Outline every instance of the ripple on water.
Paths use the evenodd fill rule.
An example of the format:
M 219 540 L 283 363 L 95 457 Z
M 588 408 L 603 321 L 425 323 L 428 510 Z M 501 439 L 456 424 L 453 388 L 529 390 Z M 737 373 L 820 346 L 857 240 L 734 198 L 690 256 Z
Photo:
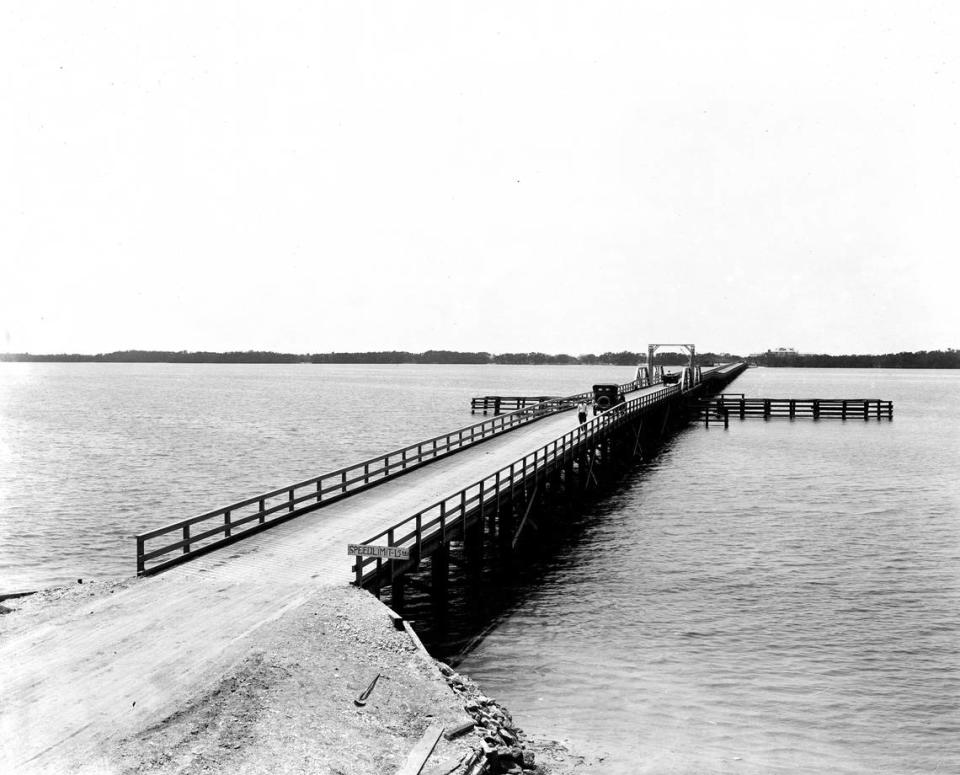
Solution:
M 604 773 L 857 773 L 960 772 L 960 521 L 953 466 L 945 465 L 944 450 L 960 450 L 958 427 L 925 420 L 960 399 L 960 373 L 929 375 L 922 413 L 911 409 L 918 395 L 899 387 L 900 374 L 872 374 L 885 382 L 875 390 L 907 410 L 892 423 L 733 423 L 727 433 L 692 429 L 673 440 L 658 460 L 639 471 L 629 484 L 586 517 L 578 542 L 560 552 L 519 605 L 460 666 L 506 704 L 529 732 L 570 739 L 574 746 L 605 752 Z M 767 392 L 789 395 L 789 371 L 766 372 Z M 822 395 L 833 390 L 826 372 Z

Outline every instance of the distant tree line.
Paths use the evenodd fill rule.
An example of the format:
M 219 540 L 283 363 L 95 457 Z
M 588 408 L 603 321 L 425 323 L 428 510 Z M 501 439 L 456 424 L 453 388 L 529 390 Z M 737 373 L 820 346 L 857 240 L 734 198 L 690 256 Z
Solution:
M 39 362 L 70 362 L 165 363 L 295 363 L 309 361 L 309 356 L 262 351 L 231 352 L 126 350 L 93 355 L 77 354 L 62 354 L 34 355 L 27 353 L 0 354 L 0 361 Z
M 368 363 L 378 363 L 397 364 L 401 363 L 460 364 L 483 364 L 491 362 L 491 354 L 486 352 L 464 352 L 441 350 L 429 350 L 422 353 L 414 353 L 403 351 L 349 352 L 315 354 L 303 356 L 304 360 L 314 363 Z
M 784 354 L 772 351 L 749 357 L 750 361 L 759 365 L 772 367 L 867 368 L 960 368 L 960 350 L 951 349 L 943 350 L 907 352 L 873 355 Z
M 599 365 L 617 365 L 632 366 L 646 362 L 646 354 L 627 351 L 574 355 L 564 354 L 554 355 L 536 352 L 492 354 L 487 352 L 466 352 L 442 350 L 429 350 L 422 353 L 399 351 L 338 352 L 312 354 L 297 354 L 256 351 L 231 352 L 127 350 L 101 354 L 44 354 L 14 353 L 0 354 L 0 361 L 39 362 L 63 362 L 186 363 L 248 363 L 381 364 L 446 364 Z M 655 356 L 655 364 L 678 365 L 688 363 L 688 356 L 684 353 L 662 352 Z M 705 353 L 698 356 L 698 362 L 709 363 L 719 360 L 735 360 L 740 356 Z
M 223 363 L 402 364 L 510 364 L 533 365 L 606 365 L 635 366 L 647 361 L 646 353 L 627 351 L 574 355 L 564 354 L 552 355 L 538 352 L 492 354 L 485 352 L 465 352 L 442 350 L 430 350 L 420 353 L 401 351 L 337 352 L 314 354 L 297 354 L 256 351 L 231 352 L 127 350 L 101 354 L 58 354 L 0 353 L 0 361 L 25 362 Z M 774 367 L 905 368 L 960 368 L 960 350 L 950 349 L 873 355 L 785 354 L 771 351 L 746 358 L 736 354 L 706 352 L 697 355 L 697 362 L 703 365 L 738 360 L 747 360 L 758 365 Z M 653 359 L 656 365 L 686 365 L 690 359 L 684 352 L 658 352 Z

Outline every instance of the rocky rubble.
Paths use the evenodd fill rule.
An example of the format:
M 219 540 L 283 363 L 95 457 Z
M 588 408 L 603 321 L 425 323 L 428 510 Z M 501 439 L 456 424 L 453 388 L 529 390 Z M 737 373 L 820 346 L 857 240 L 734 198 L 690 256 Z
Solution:
M 492 775 L 547 775 L 547 771 L 536 764 L 534 752 L 527 747 L 524 733 L 516 727 L 509 712 L 494 700 L 484 695 L 476 684 L 468 678 L 459 674 L 444 663 L 438 662 L 439 667 L 449 686 L 461 699 L 464 709 L 476 723 L 472 734 L 479 739 L 474 748 L 477 754 L 474 758 L 474 764 L 467 769 L 467 773 L 488 773 Z

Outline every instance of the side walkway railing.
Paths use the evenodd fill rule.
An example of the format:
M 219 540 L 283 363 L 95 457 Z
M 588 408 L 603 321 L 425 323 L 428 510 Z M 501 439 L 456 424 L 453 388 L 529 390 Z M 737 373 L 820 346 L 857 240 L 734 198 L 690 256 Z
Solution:
M 585 447 L 604 435 L 642 415 L 667 398 L 681 393 L 680 386 L 669 386 L 615 406 L 554 440 L 484 478 L 469 485 L 385 529 L 360 544 L 403 548 L 409 550 L 412 562 L 419 558 L 425 541 L 446 540 L 448 531 L 461 531 L 468 516 L 485 504 L 516 492 L 530 478 L 536 479 L 581 453 Z M 383 558 L 374 556 L 357 556 L 354 568 L 356 585 L 361 586 L 371 576 L 381 573 Z
M 547 396 L 484 396 L 471 398 L 471 414 L 481 409 L 485 415 L 488 410 L 492 410 L 496 414 L 504 410 L 518 409 L 538 403 L 549 400 Z M 566 400 L 576 403 L 593 400 L 593 391 L 586 391 L 566 397 Z M 620 392 L 625 393 L 635 391 L 641 387 L 640 383 L 636 380 L 620 385 Z
M 518 409 L 548 400 L 547 396 L 483 396 L 471 398 L 471 414 L 481 410 L 485 415 L 489 409 L 496 415 L 502 411 Z M 741 367 L 737 364 L 723 364 L 710 367 L 698 367 L 696 378 L 694 385 L 698 384 L 711 375 L 721 375 L 734 369 L 741 371 L 745 368 L 745 364 Z M 647 386 L 646 379 L 642 380 L 637 379 L 621 385 L 619 390 L 623 393 L 629 393 Z M 592 390 L 566 397 L 577 404 L 581 401 L 591 402 L 594 398 Z M 654 385 L 662 383 L 662 370 L 655 378 Z
M 471 398 L 471 414 L 481 409 L 485 415 L 488 410 L 492 410 L 496 415 L 503 411 L 511 411 L 548 400 L 549 396 L 484 396 Z
M 241 539 L 279 523 L 358 493 L 432 462 L 542 418 L 574 407 L 577 402 L 567 398 L 555 398 L 507 414 L 503 414 L 315 477 L 266 492 L 136 535 L 136 560 L 138 576 L 155 573 Z M 151 565 L 147 564 L 159 558 L 167 558 Z

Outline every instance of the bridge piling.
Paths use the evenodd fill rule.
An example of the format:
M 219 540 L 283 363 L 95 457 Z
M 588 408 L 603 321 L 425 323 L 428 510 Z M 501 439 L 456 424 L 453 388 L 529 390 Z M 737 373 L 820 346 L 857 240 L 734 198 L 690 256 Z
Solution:
M 585 505 L 598 499 L 639 461 L 649 459 L 668 435 L 691 419 L 684 402 L 723 387 L 743 369 L 732 369 L 685 389 L 670 385 L 616 406 L 505 466 L 368 540 L 366 544 L 409 547 L 409 556 L 387 559 L 390 567 L 372 566 L 372 558 L 359 557 L 358 585 L 388 591 L 395 609 L 401 610 L 411 589 L 429 594 L 439 612 L 450 599 L 463 599 L 482 608 L 491 583 L 499 585 L 498 577 L 509 578 L 526 552 L 523 544 L 531 544 L 535 551 L 550 544 L 551 536 L 562 534 L 571 517 Z M 410 588 L 404 587 L 403 576 L 410 573 Z

